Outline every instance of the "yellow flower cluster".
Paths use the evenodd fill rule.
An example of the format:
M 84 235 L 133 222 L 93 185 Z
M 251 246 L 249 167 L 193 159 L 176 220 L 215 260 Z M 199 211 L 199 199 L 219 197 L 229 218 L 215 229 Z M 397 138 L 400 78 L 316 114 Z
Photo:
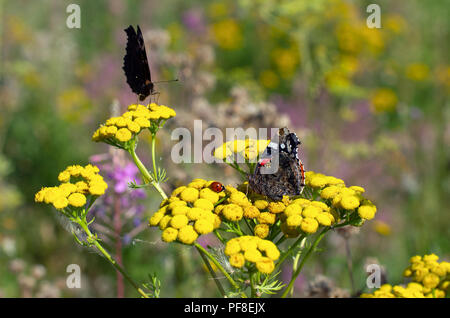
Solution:
M 423 286 L 417 283 L 411 282 L 405 286 L 397 285 L 393 286 L 389 284 L 385 284 L 381 286 L 378 290 L 374 291 L 373 294 L 364 293 L 359 297 L 364 298 L 425 298 L 423 291 Z
M 270 142 L 270 140 L 263 140 L 248 139 L 244 140 L 231 140 L 223 144 L 219 147 L 214 150 L 214 156 L 219 159 L 226 159 L 234 154 L 238 154 L 242 156 L 247 160 L 254 160 L 265 150 L 267 146 Z
M 422 257 L 417 255 L 411 258 L 410 261 L 411 264 L 403 273 L 405 277 L 412 277 L 413 281 L 422 284 L 424 288 L 424 293 L 426 294 L 430 293 L 434 288 L 444 292 L 449 291 L 450 279 L 449 275 L 450 273 L 450 262 L 443 261 L 439 263 L 438 261 L 439 257 L 433 253 Z
M 310 171 L 305 173 L 306 177 L 305 182 L 307 186 L 319 191 L 321 198 L 330 203 L 331 206 L 336 209 L 342 209 L 348 211 L 356 211 L 361 219 L 366 220 L 373 219 L 377 210 L 375 205 L 369 200 L 364 198 L 361 194 L 365 192 L 364 188 L 357 186 L 346 187 L 343 180 L 330 176 L 326 176 L 322 174 Z
M 343 52 L 343 54 L 357 56 L 366 50 L 373 54 L 377 54 L 383 50 L 384 46 L 384 39 L 382 33 L 377 29 L 361 28 L 357 21 L 353 21 L 353 23 L 349 23 L 346 18 L 345 22 L 338 23 L 335 29 L 335 34 L 339 47 Z
M 255 264 L 258 271 L 264 274 L 269 274 L 274 270 L 275 266 L 274 262 L 280 257 L 280 253 L 277 247 L 273 242 L 254 236 L 242 236 L 229 240 L 226 244 L 224 253 L 229 257 L 230 266 L 231 265 L 238 268 L 242 268 L 245 264 L 246 261 Z
M 305 174 L 305 184 L 310 187 L 313 188 L 317 189 L 321 189 L 327 186 L 338 185 L 344 185 L 344 181 L 338 178 L 331 176 L 327 176 L 323 174 L 314 172 L 312 171 L 307 171 Z
M 331 213 L 335 213 L 325 203 L 318 201 L 311 201 L 307 199 L 300 198 L 294 200 L 285 208 L 281 217 L 282 222 L 281 225 L 281 229 L 285 235 L 290 238 L 298 236 L 301 231 L 306 234 L 312 234 L 316 232 L 320 226 L 330 226 L 336 221 L 335 216 Z
M 201 179 L 195 179 L 186 186 L 177 187 L 168 199 L 163 200 L 158 211 L 153 214 L 149 220 L 150 226 L 158 226 L 162 232 L 162 241 L 169 242 L 176 241 L 186 244 L 193 244 L 199 235 L 206 234 L 211 232 L 219 227 L 221 223 L 220 217 L 213 212 L 214 206 L 225 194 L 224 192 L 218 193 L 209 188 L 214 181 L 208 181 Z
M 153 124 L 159 125 L 160 122 L 176 116 L 176 111 L 166 106 L 152 103 L 147 106 L 134 104 L 128 106 L 128 111 L 117 117 L 110 118 L 96 130 L 92 137 L 93 141 L 100 142 L 100 141 L 115 145 L 117 144 L 122 145 L 131 140 L 143 130 L 143 129 L 148 128 Z
M 270 226 L 276 223 L 276 214 L 282 212 L 286 206 L 281 202 L 269 202 L 260 196 L 257 196 L 253 198 L 249 197 L 243 192 L 231 186 L 227 186 L 225 191 L 226 197 L 215 209 L 215 213 L 227 221 L 238 222 L 244 218 L 248 219 L 252 219 L 258 222 L 254 228 L 254 234 L 260 238 L 264 238 L 268 236 L 270 230 Z M 244 188 L 248 185 L 245 183 L 240 187 Z
M 407 267 L 403 273 L 405 277 L 411 277 L 413 281 L 409 283 L 406 287 L 399 285 L 393 286 L 386 284 L 382 286 L 371 294 L 362 294 L 361 297 L 368 298 L 445 298 L 449 290 L 450 282 L 450 263 L 444 261 L 439 263 L 438 261 L 439 257 L 433 253 L 428 255 L 420 256 L 413 256 L 410 260 L 410 266 Z
M 336 220 L 332 210 L 325 203 L 317 201 L 311 201 L 306 199 L 300 198 L 293 200 L 286 196 L 283 197 L 282 201 L 268 201 L 262 196 L 252 194 L 248 196 L 243 192 L 237 189 L 244 190 L 247 186 L 247 182 L 237 188 L 228 185 L 225 192 L 227 196 L 221 203 L 215 207 L 215 213 L 219 215 L 224 219 L 228 221 L 237 222 L 244 218 L 254 220 L 256 224 L 253 229 L 255 235 L 260 238 L 265 239 L 269 234 L 270 230 L 270 226 L 281 220 L 281 229 L 286 236 L 291 238 L 299 235 L 301 231 L 307 234 L 311 234 L 316 232 L 320 226 L 331 226 Z
M 97 197 L 104 194 L 108 186 L 99 173 L 98 167 L 89 164 L 84 167 L 77 165 L 73 165 L 68 167 L 58 175 L 58 180 L 62 183 L 58 186 L 54 187 L 44 187 L 35 194 L 35 202 L 42 202 L 53 205 L 57 210 L 63 210 L 69 206 L 73 208 L 80 208 L 86 205 L 88 195 L 89 196 Z

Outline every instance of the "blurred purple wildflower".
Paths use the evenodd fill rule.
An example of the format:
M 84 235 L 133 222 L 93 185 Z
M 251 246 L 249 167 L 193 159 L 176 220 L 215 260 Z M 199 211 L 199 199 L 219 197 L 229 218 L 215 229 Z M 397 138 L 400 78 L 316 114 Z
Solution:
M 144 190 L 140 189 L 129 189 L 129 183 L 139 184 L 139 171 L 135 165 L 119 155 L 118 153 L 114 152 L 110 154 L 101 154 L 92 156 L 90 161 L 97 165 L 106 177 L 106 181 L 113 190 L 100 198 L 98 203 L 91 210 L 91 215 L 97 217 L 97 222 L 93 223 L 96 231 L 103 235 L 106 241 L 111 239 L 110 233 L 120 231 L 116 234 L 116 238 L 120 236 L 122 241 L 126 246 L 131 242 L 134 236 L 141 232 L 141 228 L 144 223 L 142 220 L 145 209 L 144 205 L 137 203 L 142 199 L 146 199 L 146 194 Z M 120 214 L 120 230 L 117 226 L 117 214 Z
M 292 265 L 288 264 L 287 264 L 283 266 L 282 275 L 282 279 L 283 283 L 288 284 L 291 279 L 292 273 Z M 301 273 L 297 278 L 294 283 L 294 291 L 297 292 L 303 290 L 305 283 L 305 278 Z
M 132 182 L 136 182 L 136 176 L 138 172 L 138 169 L 133 163 L 129 162 L 123 168 L 119 166 L 110 174 L 110 178 L 114 181 L 114 191 L 119 194 L 124 193 L 128 188 L 128 183 Z
M 192 8 L 194 9 L 190 9 L 183 13 L 182 20 L 184 25 L 190 30 L 194 32 L 202 33 L 206 30 L 204 18 L 203 13 L 201 10 L 197 8 Z

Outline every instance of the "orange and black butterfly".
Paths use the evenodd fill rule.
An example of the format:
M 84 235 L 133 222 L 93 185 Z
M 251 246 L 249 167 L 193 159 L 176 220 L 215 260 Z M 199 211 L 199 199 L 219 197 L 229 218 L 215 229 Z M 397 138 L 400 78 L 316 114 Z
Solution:
M 303 164 L 298 155 L 298 147 L 301 143 L 296 134 L 291 132 L 286 128 L 281 128 L 278 133 L 279 137 L 278 143 L 270 142 L 262 155 L 262 157 L 258 162 L 253 174 L 248 176 L 249 186 L 255 192 L 266 196 L 277 201 L 282 199 L 284 195 L 293 196 L 300 195 L 305 185 L 305 170 Z M 270 165 L 277 159 L 278 161 L 278 169 L 268 172 L 263 170 L 269 168 L 270 171 Z
M 146 52 L 143 36 L 139 26 L 137 26 L 137 33 L 131 24 L 125 31 L 127 35 L 126 53 L 124 57 L 124 62 L 123 69 L 125 73 L 127 81 L 132 91 L 137 94 L 140 101 L 145 100 L 150 95 L 154 94 L 154 84 L 151 79 L 151 75 Z

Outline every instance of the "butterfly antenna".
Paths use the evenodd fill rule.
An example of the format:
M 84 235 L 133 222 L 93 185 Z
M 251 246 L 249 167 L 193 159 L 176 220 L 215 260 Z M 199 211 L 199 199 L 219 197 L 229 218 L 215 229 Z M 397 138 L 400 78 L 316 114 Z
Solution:
M 159 83 L 163 83 L 172 82 L 179 81 L 179 80 L 177 77 L 176 79 L 168 80 L 160 81 L 156 81 L 152 83 L 156 84 Z

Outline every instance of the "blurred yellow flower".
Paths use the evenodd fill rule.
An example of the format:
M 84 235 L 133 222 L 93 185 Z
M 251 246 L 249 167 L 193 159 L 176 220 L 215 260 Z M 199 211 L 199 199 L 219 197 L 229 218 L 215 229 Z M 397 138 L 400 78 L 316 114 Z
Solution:
M 173 45 L 174 44 L 180 41 L 180 40 L 183 36 L 183 30 L 179 24 L 177 23 L 171 23 L 167 28 L 168 33 L 169 31 L 170 41 Z
M 363 24 L 360 28 L 362 33 L 363 39 L 365 46 L 368 50 L 374 54 L 377 54 L 381 52 L 385 47 L 385 43 L 384 39 L 383 34 L 380 30 L 380 29 L 373 28 L 373 29 L 368 28 L 364 25 Z
M 32 87 L 36 87 L 40 86 L 41 81 L 41 77 L 38 72 L 37 72 L 34 70 L 30 70 L 24 74 L 23 80 L 25 85 Z
M 6 20 L 7 20 L 7 26 L 8 28 L 4 35 L 9 35 L 12 39 L 14 41 L 20 43 L 24 43 L 28 42 L 32 39 L 31 35 L 32 33 L 28 26 L 23 22 L 27 20 L 25 20 L 16 16 L 8 16 Z
M 91 104 L 89 99 L 85 91 L 82 87 L 71 87 L 61 92 L 61 93 L 57 98 L 57 104 L 58 108 L 61 113 L 66 119 L 73 120 L 77 121 L 84 118 L 84 112 L 90 108 Z
M 415 81 L 423 81 L 427 79 L 429 75 L 429 67 L 426 65 L 422 63 L 413 63 L 409 65 L 406 68 L 405 74 L 407 78 L 412 80 Z
M 274 88 L 278 87 L 279 83 L 279 78 L 277 74 L 274 71 L 270 70 L 265 70 L 261 72 L 260 77 L 260 81 L 263 86 L 270 89 L 274 89 Z
M 229 18 L 224 20 L 217 22 L 212 25 L 212 33 L 218 46 L 224 49 L 229 50 L 233 50 L 238 49 L 241 45 L 243 40 L 242 35 L 241 27 L 239 25 L 236 20 Z
M 229 12 L 229 7 L 226 3 L 222 2 L 216 2 L 211 4 L 210 4 L 208 8 L 208 15 L 213 18 L 217 18 L 226 16 Z
M 328 88 L 333 92 L 346 91 L 352 84 L 350 80 L 346 74 L 337 69 L 333 69 L 331 70 L 325 74 L 325 80 Z
M 300 56 L 297 46 L 293 45 L 289 48 L 277 48 L 271 53 L 272 59 L 280 72 L 280 75 L 284 78 L 288 79 L 292 77 L 295 73 L 296 69 L 300 62 Z
M 356 54 L 360 52 L 362 48 L 363 42 L 360 35 L 360 28 L 357 27 L 351 24 L 346 22 L 347 23 L 339 23 L 335 29 L 335 35 L 340 49 L 350 54 Z
M 438 81 L 448 88 L 450 88 L 450 66 L 446 65 L 442 65 L 437 69 L 436 73 L 436 77 Z
M 77 77 L 78 78 L 82 80 L 86 80 L 91 78 L 93 74 L 93 70 L 91 65 L 89 63 L 83 62 L 81 62 L 75 66 L 74 72 Z
M 393 14 L 386 16 L 384 19 L 384 28 L 397 34 L 399 34 L 403 32 L 406 28 L 406 23 L 404 19 L 404 18 L 399 15 L 394 15 Z
M 373 224 L 373 227 L 375 231 L 379 234 L 383 236 L 387 236 L 391 235 L 391 226 L 385 222 L 379 220 L 375 220 Z
M 398 100 L 397 96 L 393 90 L 388 88 L 381 88 L 376 90 L 373 94 L 371 98 L 371 107 L 373 112 L 378 113 L 388 112 L 393 110 L 397 107 Z

